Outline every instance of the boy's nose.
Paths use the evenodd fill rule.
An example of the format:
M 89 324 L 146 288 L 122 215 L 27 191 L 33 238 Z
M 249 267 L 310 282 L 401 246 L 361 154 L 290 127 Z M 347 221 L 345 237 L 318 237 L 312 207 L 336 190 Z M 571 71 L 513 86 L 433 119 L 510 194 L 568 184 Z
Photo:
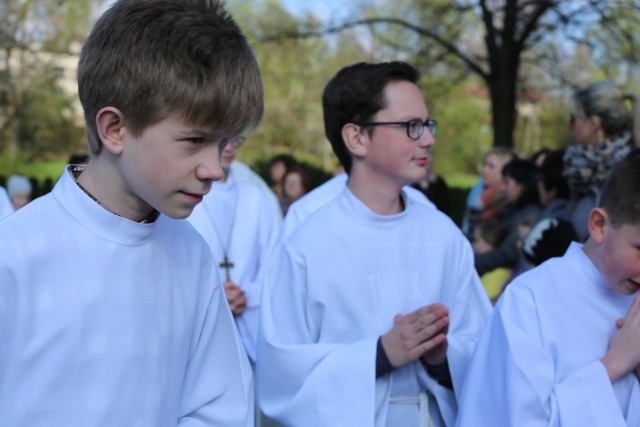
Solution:
M 435 138 L 431 133 L 428 128 L 425 127 L 423 134 L 421 136 L 418 141 L 418 145 L 422 147 L 432 147 L 436 142 Z
M 223 176 L 223 171 L 220 162 L 220 157 L 218 152 L 216 149 L 215 153 L 207 153 L 207 155 L 203 156 L 203 160 L 198 166 L 196 170 L 196 177 L 200 180 L 219 181 Z

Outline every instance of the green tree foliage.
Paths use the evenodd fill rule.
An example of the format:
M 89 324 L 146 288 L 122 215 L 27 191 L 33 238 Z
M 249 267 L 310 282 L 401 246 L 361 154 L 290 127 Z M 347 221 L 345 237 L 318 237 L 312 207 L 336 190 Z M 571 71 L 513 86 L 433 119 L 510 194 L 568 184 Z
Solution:
M 1 0 L 0 5 L 0 150 L 5 152 L 12 164 L 21 150 L 29 150 L 36 154 L 35 148 L 42 146 L 48 147 L 46 152 L 59 150 L 56 146 L 61 142 L 64 147 L 77 142 L 78 133 L 74 127 L 71 97 L 59 88 L 65 76 L 60 65 L 72 55 L 86 35 L 93 5 L 98 2 L 87 0 Z M 45 131 L 45 126 L 52 126 Z
M 278 29 L 297 25 L 298 20 L 282 7 L 278 0 L 246 1 L 230 5 L 235 17 L 249 35 L 260 63 L 265 91 L 265 116 L 263 124 L 250 138 L 239 154 L 239 158 L 253 164 L 266 161 L 278 153 L 290 153 L 300 160 L 330 170 L 336 163 L 324 134 L 321 94 L 326 83 L 339 68 L 365 58 L 358 40 L 349 34 L 333 39 L 314 38 L 281 40 L 276 43 L 265 43 L 259 42 Z M 319 22 L 312 16 L 307 16 L 307 26 L 319 28 Z
M 494 145 L 513 147 L 517 115 L 518 94 L 522 92 L 522 66 L 536 65 L 537 55 L 526 55 L 541 43 L 559 42 L 572 43 L 591 26 L 599 26 L 602 32 L 613 34 L 615 40 L 625 39 L 629 41 L 626 45 L 633 50 L 638 49 L 631 35 L 635 26 L 628 26 L 620 21 L 635 20 L 640 12 L 636 1 L 631 0 L 574 2 L 555 0 L 530 1 L 518 0 L 493 1 L 489 0 L 384 0 L 381 7 L 364 9 L 360 15 L 341 22 L 331 22 L 317 32 L 305 25 L 279 30 L 280 37 L 287 38 L 309 37 L 338 32 L 351 28 L 365 26 L 372 29 L 371 35 L 399 57 L 404 57 L 420 64 L 427 63 L 428 71 L 440 71 L 456 77 L 460 72 L 478 77 L 488 89 Z

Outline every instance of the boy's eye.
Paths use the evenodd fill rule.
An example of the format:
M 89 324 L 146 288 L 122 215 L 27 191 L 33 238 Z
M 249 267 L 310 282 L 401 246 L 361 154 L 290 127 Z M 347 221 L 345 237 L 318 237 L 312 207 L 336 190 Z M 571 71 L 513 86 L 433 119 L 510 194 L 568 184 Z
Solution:
M 191 143 L 196 144 L 201 144 L 205 142 L 204 138 L 187 138 L 186 140 Z

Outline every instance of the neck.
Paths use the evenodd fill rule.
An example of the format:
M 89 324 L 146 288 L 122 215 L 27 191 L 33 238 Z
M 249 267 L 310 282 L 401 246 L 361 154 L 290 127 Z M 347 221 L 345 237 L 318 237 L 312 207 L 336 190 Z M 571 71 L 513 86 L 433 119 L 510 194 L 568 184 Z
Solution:
M 384 216 L 398 214 L 404 210 L 404 203 L 401 196 L 402 185 L 379 176 L 364 173 L 357 170 L 352 170 L 347 181 L 347 186 L 354 195 L 358 199 L 376 214 Z
M 91 159 L 89 163 L 78 179 L 79 184 L 94 197 L 108 210 L 118 215 L 133 221 L 138 222 L 148 217 L 154 209 L 143 200 L 138 197 L 131 192 L 123 181 L 121 176 L 117 171 L 117 165 L 112 155 L 104 149 L 99 155 Z

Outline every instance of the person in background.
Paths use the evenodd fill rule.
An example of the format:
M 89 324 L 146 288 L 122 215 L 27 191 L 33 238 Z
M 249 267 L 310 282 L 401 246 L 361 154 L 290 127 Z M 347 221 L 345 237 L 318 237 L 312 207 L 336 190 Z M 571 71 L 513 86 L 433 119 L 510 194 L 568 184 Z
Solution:
M 294 166 L 288 170 L 285 175 L 282 182 L 282 196 L 280 199 L 280 204 L 283 216 L 287 213 L 289 206 L 307 193 L 308 187 L 308 181 L 307 174 L 304 169 L 298 166 Z
M 436 205 L 437 209 L 451 217 L 450 195 L 450 191 L 448 186 L 444 179 L 435 173 L 432 166 L 436 157 L 432 154 L 426 162 L 425 167 L 427 174 L 424 178 L 414 182 L 411 186 L 421 192 L 432 202 Z
M 638 97 L 635 93 L 623 93 L 619 87 L 611 82 L 603 81 L 591 84 L 578 90 L 571 99 L 570 127 L 574 143 L 566 149 L 564 156 L 564 168 L 563 173 L 567 180 L 571 191 L 570 217 L 580 241 L 585 241 L 589 235 L 587 224 L 590 211 L 595 207 L 602 185 L 615 164 L 640 143 L 640 107 Z M 626 101 L 632 102 L 632 109 L 628 108 Z
M 474 226 L 479 222 L 502 217 L 502 210 L 507 201 L 504 192 L 502 170 L 505 165 L 516 157 L 512 149 L 501 147 L 494 147 L 487 152 L 484 157 L 481 180 L 483 184 L 482 190 L 479 194 L 468 201 L 466 216 L 467 216 L 467 229 L 465 233 L 471 240 Z
M 32 200 L 32 186 L 31 182 L 27 177 L 20 175 L 11 175 L 7 182 L 7 192 L 14 210 L 15 211 L 19 210 Z
M 517 265 L 519 258 L 518 242 L 519 238 L 518 228 L 524 219 L 540 212 L 539 197 L 537 190 L 537 168 L 530 160 L 514 159 L 503 167 L 502 172 L 505 197 L 508 203 L 504 206 L 502 219 L 509 228 L 509 233 L 506 239 L 495 249 L 475 257 L 475 266 L 480 276 L 499 267 L 513 268 Z
M 480 255 L 491 251 L 500 246 L 508 234 L 509 230 L 505 223 L 497 219 L 492 219 L 480 223 L 475 227 L 472 245 L 475 255 Z M 495 304 L 511 274 L 511 269 L 504 267 L 499 267 L 482 275 L 481 280 L 485 290 L 492 303 Z
M 279 198 L 283 196 L 283 180 L 287 171 L 291 168 L 298 165 L 297 160 L 291 154 L 280 154 L 275 156 L 270 160 L 269 164 L 270 186 L 275 195 Z

